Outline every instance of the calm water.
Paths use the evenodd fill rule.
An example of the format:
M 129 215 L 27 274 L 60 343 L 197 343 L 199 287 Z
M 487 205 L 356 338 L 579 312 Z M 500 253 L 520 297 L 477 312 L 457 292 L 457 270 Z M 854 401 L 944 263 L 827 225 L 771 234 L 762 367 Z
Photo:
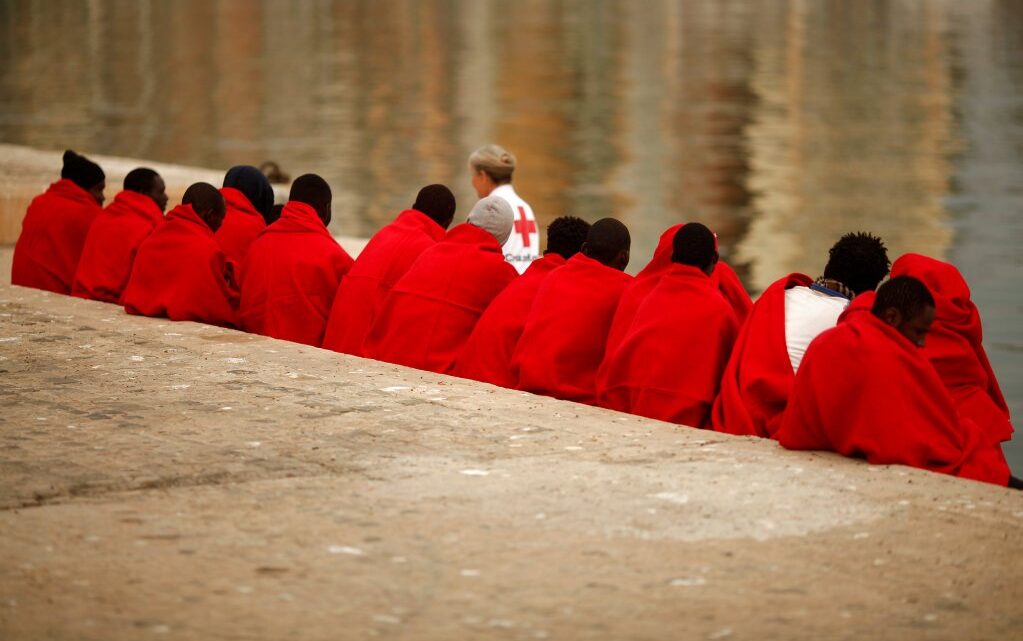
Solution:
M 723 251 L 755 293 L 787 271 L 820 272 L 830 243 L 847 230 L 868 229 L 885 237 L 893 257 L 911 250 L 951 260 L 965 273 L 986 322 L 986 343 L 1015 417 L 1023 416 L 1023 252 L 1023 2 L 1007 1 L 563 1 L 285 1 L 223 0 L 43 2 L 0 0 L 0 140 L 46 148 L 65 148 L 213 167 L 275 159 L 293 176 L 312 170 L 325 175 L 335 190 L 335 232 L 368 235 L 412 201 L 418 188 L 433 181 L 452 185 L 464 215 L 473 201 L 465 159 L 482 142 L 502 142 L 519 156 L 516 186 L 544 222 L 568 212 L 591 220 L 615 214 L 634 231 L 634 271 L 648 259 L 660 231 L 679 220 L 701 220 L 719 232 Z M 1017 474 L 1023 472 L 1023 438 L 1007 448 Z

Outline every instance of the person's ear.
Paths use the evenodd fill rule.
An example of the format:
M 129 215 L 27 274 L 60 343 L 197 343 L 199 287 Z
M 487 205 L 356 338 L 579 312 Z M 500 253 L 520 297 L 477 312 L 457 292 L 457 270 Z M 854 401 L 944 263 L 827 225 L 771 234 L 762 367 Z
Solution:
M 704 271 L 709 276 L 713 273 L 719 261 L 719 256 L 718 252 L 715 252 L 708 266 Z
M 630 260 L 630 250 L 625 249 L 620 251 L 617 257 L 616 262 L 616 266 L 620 271 L 624 271 L 627 267 Z
M 899 327 L 901 324 L 903 319 L 900 310 L 894 307 L 889 307 L 883 311 L 882 318 L 886 323 L 893 327 Z

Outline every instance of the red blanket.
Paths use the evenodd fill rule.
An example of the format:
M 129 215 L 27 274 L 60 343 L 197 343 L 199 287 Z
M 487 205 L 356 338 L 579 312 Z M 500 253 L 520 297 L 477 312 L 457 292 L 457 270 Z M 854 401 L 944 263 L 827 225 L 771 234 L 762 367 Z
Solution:
M 712 411 L 712 422 L 714 430 L 735 434 L 771 437 L 776 429 L 788 400 L 794 376 L 786 345 L 785 332 L 785 290 L 797 286 L 809 286 L 813 281 L 805 275 L 793 273 L 775 282 L 760 296 L 746 321 L 742 326 L 722 378 L 719 394 Z
M 711 406 L 717 394 L 720 379 L 738 330 L 738 322 L 732 308 L 706 274 L 694 267 L 676 264 L 661 276 L 658 283 L 639 307 L 622 341 L 615 351 L 606 354 L 602 371 L 605 375 L 598 388 L 598 403 L 608 408 L 699 428 L 709 427 Z
M 1006 486 L 1010 473 L 1000 452 L 971 420 L 960 418 L 950 395 L 924 353 L 893 328 L 866 310 L 848 313 L 838 326 L 824 332 L 811 343 L 797 373 L 790 400 L 776 435 L 780 444 L 789 449 L 833 451 L 846 456 L 861 457 L 874 464 L 902 464 Z
M 103 211 L 94 198 L 86 191 L 68 179 L 62 179 L 50 185 L 47 191 L 35 198 L 29 206 L 23 221 L 22 230 L 15 247 L 12 265 L 12 284 L 66 294 L 70 293 L 74 276 L 89 228 L 94 220 Z
M 521 337 L 514 351 L 512 362 L 513 375 L 518 381 L 518 388 L 559 398 L 592 404 L 596 403 L 595 374 L 604 356 L 609 330 L 619 301 L 633 278 L 580 253 L 575 255 L 545 279 L 536 295 Z
M 114 303 L 121 303 L 121 297 L 128 281 L 138 248 L 141 244 L 163 220 L 163 213 L 152 198 L 136 192 L 124 190 L 120 192 L 94 221 L 88 233 L 75 275 L 71 293 L 78 297 Z
M 227 259 L 209 227 L 194 211 L 191 205 L 180 205 L 169 212 L 165 219 L 139 247 L 130 279 L 123 295 L 124 307 L 128 313 L 149 316 L 162 316 L 175 320 L 189 320 L 230 327 L 236 326 L 237 291 L 230 279 Z
M 480 316 L 493 299 L 518 275 L 515 269 L 505 261 L 501 247 L 490 233 L 469 224 L 461 224 L 451 229 L 443 240 L 425 251 L 389 293 L 364 344 L 364 354 L 369 357 L 440 373 L 449 372 Z
M 355 355 L 362 355 L 362 345 L 385 298 L 395 284 L 425 250 L 433 246 L 445 236 L 445 229 L 421 212 L 409 209 L 402 212 L 394 221 L 377 232 L 356 259 L 354 264 L 342 280 L 334 299 L 322 346 L 327 349 Z
M 221 226 L 216 233 L 216 239 L 223 249 L 228 259 L 236 265 L 240 265 L 251 245 L 266 226 L 265 221 L 262 216 L 253 206 L 242 192 L 233 188 L 225 187 L 220 190 L 225 200 L 226 212 Z
M 314 208 L 306 204 L 292 201 L 286 204 L 279 219 L 264 230 L 249 249 L 241 269 L 241 297 L 238 313 L 240 325 L 245 331 L 319 347 L 322 340 L 329 312 L 341 278 L 354 262 L 333 238 L 317 215 Z
M 957 268 L 950 264 L 917 254 L 905 254 L 892 265 L 892 277 L 907 275 L 921 280 L 932 293 L 936 304 L 935 320 L 927 337 L 923 353 L 929 358 L 954 399 L 961 415 L 971 419 L 987 432 L 995 442 L 1010 440 L 1013 430 L 1010 420 L 1009 410 L 983 346 L 983 332 L 980 314 L 972 300 L 969 287 Z
M 522 275 L 497 296 L 481 317 L 459 357 L 453 374 L 513 389 L 517 382 L 512 373 L 511 364 L 512 354 L 522 333 L 534 299 L 546 276 L 567 262 L 560 254 L 549 253 L 533 261 Z

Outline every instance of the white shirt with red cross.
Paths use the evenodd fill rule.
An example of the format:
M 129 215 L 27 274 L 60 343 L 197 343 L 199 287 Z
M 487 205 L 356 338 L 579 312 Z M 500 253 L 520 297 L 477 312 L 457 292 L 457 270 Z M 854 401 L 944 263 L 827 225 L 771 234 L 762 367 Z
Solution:
M 532 261 L 539 257 L 540 241 L 538 227 L 531 207 L 518 196 L 510 184 L 504 184 L 497 187 L 491 192 L 490 196 L 499 196 L 508 202 L 514 214 L 514 223 L 511 234 L 503 247 L 505 258 L 520 274 L 526 270 Z

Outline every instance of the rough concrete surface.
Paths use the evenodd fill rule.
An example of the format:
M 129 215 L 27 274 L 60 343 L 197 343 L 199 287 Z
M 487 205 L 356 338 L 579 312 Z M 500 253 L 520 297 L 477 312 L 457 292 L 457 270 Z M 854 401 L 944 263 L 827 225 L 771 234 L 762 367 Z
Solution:
M 208 326 L 126 316 L 118 307 L 4 285 L 0 289 L 0 628 L 1 639 L 847 639 L 1012 639 L 1023 632 L 1023 493 L 901 467 L 874 467 L 828 454 L 786 452 L 771 442 L 700 431 Z

